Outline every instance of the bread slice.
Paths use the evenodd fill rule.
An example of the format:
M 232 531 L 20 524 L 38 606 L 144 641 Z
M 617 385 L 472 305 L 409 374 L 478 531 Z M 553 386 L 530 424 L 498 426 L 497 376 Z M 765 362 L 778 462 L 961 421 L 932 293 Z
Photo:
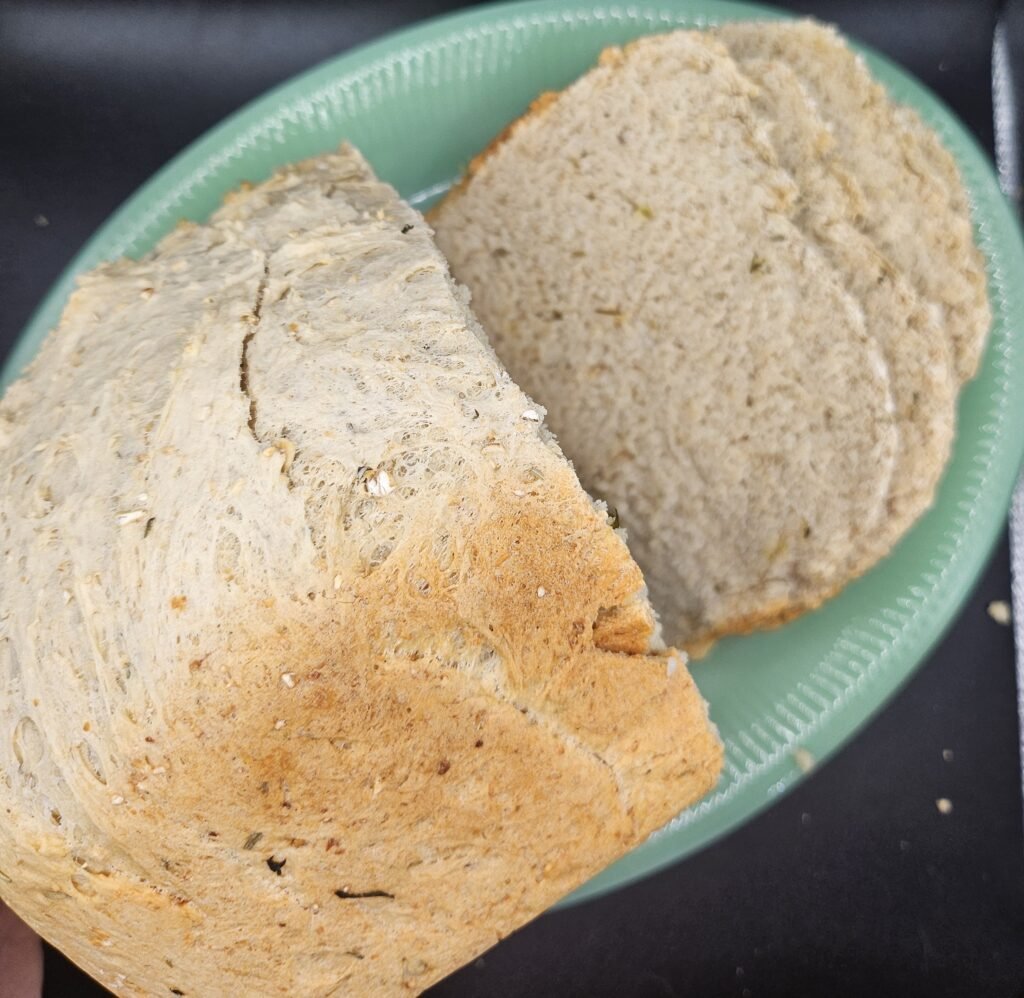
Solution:
M 862 226 L 888 260 L 902 272 L 925 300 L 934 304 L 952 345 L 959 380 L 967 381 L 976 373 L 991 321 L 983 259 L 973 239 L 967 196 L 952 156 L 912 109 L 896 106 L 835 29 L 807 20 L 796 22 L 738 22 L 722 25 L 716 32 L 738 59 L 763 58 L 786 62 L 808 88 L 835 135 L 837 158 L 864 190 Z
M 898 442 L 888 368 L 857 303 L 822 250 L 796 224 L 800 207 L 798 187 L 776 161 L 766 124 L 752 105 L 757 92 L 717 40 L 698 32 L 676 32 L 604 52 L 598 67 L 520 120 L 471 169 L 469 178 L 431 214 L 438 241 L 515 379 L 548 407 L 549 419 L 586 486 L 616 505 L 670 639 L 698 651 L 718 636 L 775 624 L 818 604 L 843 585 L 863 540 L 883 522 Z
M 800 191 L 796 221 L 842 276 L 848 291 L 861 303 L 868 330 L 882 346 L 891 376 L 899 436 L 897 458 L 889 490 L 888 515 L 878 528 L 865 536 L 850 565 L 851 577 L 865 570 L 886 554 L 933 501 L 935 490 L 950 455 L 954 433 L 959 382 L 952 367 L 951 348 L 939 324 L 902 275 L 857 226 L 867 200 L 856 180 L 837 163 L 834 138 L 795 72 L 784 62 L 753 58 L 740 60 L 741 69 L 759 87 L 755 106 L 772 124 L 772 139 L 782 166 L 790 171 Z
M 116 995 L 384 995 L 417 993 L 530 918 L 655 830 L 713 785 L 722 750 L 678 654 L 646 655 L 658 637 L 640 573 L 601 507 L 585 494 L 533 405 L 496 360 L 419 215 L 374 178 L 357 152 L 349 149 L 288 169 L 232 198 L 207 226 L 181 226 L 143 260 L 111 263 L 86 276 L 29 372 L 9 390 L 0 409 L 4 464 L 2 600 L 0 791 L 0 897 Z

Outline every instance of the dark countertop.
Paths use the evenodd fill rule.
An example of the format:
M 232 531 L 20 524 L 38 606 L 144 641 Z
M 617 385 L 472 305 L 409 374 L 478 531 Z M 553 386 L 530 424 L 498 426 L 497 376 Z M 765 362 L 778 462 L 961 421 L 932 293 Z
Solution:
M 1008 546 L 1002 537 L 975 592 L 945 638 L 900 694 L 855 740 L 767 812 L 700 853 L 648 879 L 602 899 L 540 918 L 432 991 L 439 996 L 750 996 L 999 996 L 1024 996 L 1024 849 L 1012 634 L 985 613 L 989 600 L 1009 598 Z M 0 350 L 7 351 L 34 307 L 71 256 L 117 204 L 192 139 L 239 105 L 301 69 L 401 25 L 460 5 L 446 2 L 240 2 L 0 0 Z M 804 0 L 791 7 L 832 21 L 901 62 L 943 96 L 991 152 L 990 52 L 997 0 Z M 47 955 L 47 997 L 74 998 L 105 994 L 50 950 Z M 942 796 L 953 801 L 953 813 L 941 815 L 934 801 Z M 1024 68 L 1023 30 L 1013 44 Z

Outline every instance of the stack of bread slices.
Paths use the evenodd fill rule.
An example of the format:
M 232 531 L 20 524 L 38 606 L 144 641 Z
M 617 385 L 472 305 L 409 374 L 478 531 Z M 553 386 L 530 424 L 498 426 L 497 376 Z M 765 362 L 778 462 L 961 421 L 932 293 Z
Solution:
M 615 505 L 670 639 L 699 654 L 720 636 L 778 624 L 818 605 L 882 558 L 931 503 L 953 441 L 958 390 L 976 371 L 990 321 L 982 258 L 973 241 L 966 194 L 951 156 L 913 111 L 893 103 L 835 31 L 812 22 L 740 22 L 706 32 L 676 32 L 605 51 L 598 66 L 559 95 L 547 95 L 474 161 L 466 178 L 431 215 L 439 243 L 510 372 L 541 404 L 586 487 Z

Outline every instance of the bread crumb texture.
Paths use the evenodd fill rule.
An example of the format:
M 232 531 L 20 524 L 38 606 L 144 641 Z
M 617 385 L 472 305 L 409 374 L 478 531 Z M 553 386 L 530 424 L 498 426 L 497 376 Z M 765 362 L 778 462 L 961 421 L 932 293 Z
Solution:
M 965 382 L 975 375 L 991 323 L 984 260 L 973 238 L 968 195 L 952 155 L 913 108 L 894 103 L 870 73 L 862 57 L 854 53 L 835 29 L 809 20 L 790 22 L 740 22 L 724 25 L 716 31 L 741 64 L 752 58 L 771 59 L 788 67 L 800 77 L 834 134 L 837 158 L 863 191 L 859 220 L 880 251 L 932 307 L 951 345 L 957 380 Z
M 430 214 L 440 243 L 514 378 L 541 403 L 586 487 L 614 504 L 661 615 L 667 638 L 700 655 L 719 637 L 778 625 L 818 605 L 885 555 L 929 505 L 951 449 L 958 385 L 975 367 L 989 322 L 980 255 L 972 242 L 966 199 L 952 160 L 924 124 L 892 103 L 834 31 L 809 22 L 770 22 L 650 37 L 604 52 L 597 67 L 558 95 L 547 95 L 475 160 L 466 179 Z
M 666 627 L 666 637 L 696 647 L 725 632 L 749 630 L 816 605 L 839 586 L 863 534 L 881 523 L 898 448 L 890 372 L 882 349 L 867 329 L 864 312 L 822 250 L 796 225 L 800 188 L 777 161 L 768 123 L 753 104 L 758 91 L 715 38 L 700 32 L 676 32 L 606 52 L 598 66 L 532 117 L 523 120 L 432 217 L 440 243 L 514 377 L 547 407 L 549 420 L 587 487 L 615 505 Z
M 0 897 L 116 995 L 372 995 L 416 993 L 501 938 L 644 838 L 712 786 L 722 753 L 689 674 L 648 653 L 656 627 L 639 571 L 600 508 L 582 490 L 534 405 L 499 365 L 419 215 L 376 179 L 356 151 L 345 148 L 235 193 L 205 226 L 183 224 L 140 261 L 120 260 L 85 276 L 37 359 L 0 405 L 4 466 L 0 711 Z

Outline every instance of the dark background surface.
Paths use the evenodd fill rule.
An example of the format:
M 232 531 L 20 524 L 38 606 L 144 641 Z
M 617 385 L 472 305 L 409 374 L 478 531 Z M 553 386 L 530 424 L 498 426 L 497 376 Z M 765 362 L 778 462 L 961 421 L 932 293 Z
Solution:
M 544 916 L 433 990 L 437 996 L 680 996 L 760 998 L 771 996 L 1024 996 L 1024 858 L 1012 634 L 985 613 L 989 600 L 1010 598 L 1006 538 L 1002 539 L 974 595 L 946 637 L 901 694 L 849 745 L 769 811 L 697 855 L 641 883 L 594 902 Z M 39 2 L 0 2 L 0 351 L 6 352 L 60 270 L 110 211 L 182 147 L 239 105 L 304 68 L 396 27 L 460 5 L 455 3 L 290 2 Z M 830 20 L 898 60 L 940 93 L 991 151 L 990 59 L 992 32 L 1002 5 L 993 0 L 806 1 L 789 6 Z M 83 998 L 104 993 L 51 951 L 47 952 L 47 998 Z M 1010 4 L 1016 33 L 1012 47 L 1024 74 L 1024 19 L 1020 4 Z M 942 796 L 954 802 L 952 814 L 940 815 L 935 802 Z

